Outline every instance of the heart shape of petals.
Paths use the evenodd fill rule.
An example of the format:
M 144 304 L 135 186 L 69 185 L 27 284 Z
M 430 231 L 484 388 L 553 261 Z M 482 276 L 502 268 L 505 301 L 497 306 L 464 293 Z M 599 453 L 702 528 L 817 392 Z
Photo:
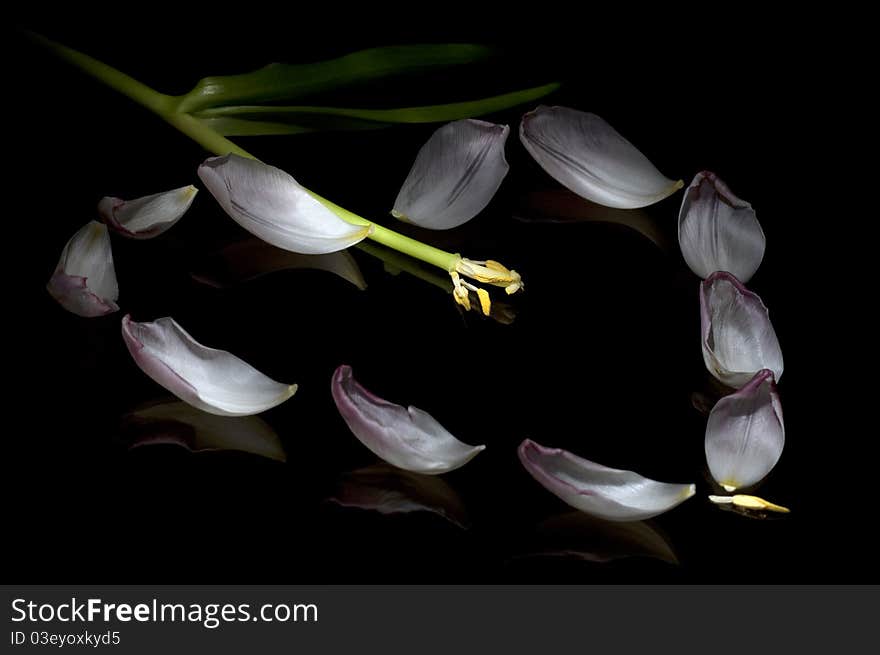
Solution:
M 751 380 L 761 369 L 770 369 L 778 382 L 783 372 L 783 359 L 781 349 L 767 309 L 760 297 L 747 289 L 732 274 L 725 272 L 716 272 L 702 282 L 700 297 L 702 344 L 703 357 L 707 368 L 719 381 L 733 388 L 740 388 Z
M 64 247 L 55 270 L 47 285 L 48 292 L 66 310 L 83 317 L 97 317 L 118 311 L 118 286 L 113 262 L 110 237 L 106 226 L 96 221 L 91 221 L 75 233 Z
M 536 161 L 549 175 L 576 194 L 593 202 L 613 208 L 630 209 L 648 206 L 667 197 L 683 186 L 683 180 L 674 181 L 667 178 L 635 147 L 599 116 L 565 107 L 543 105 L 523 116 L 520 127 L 520 140 Z
M 704 279 L 717 271 L 727 271 L 744 283 L 748 282 L 758 268 L 763 258 L 766 242 L 764 233 L 750 204 L 738 198 L 714 173 L 703 171 L 696 176 L 685 192 L 679 215 L 678 236 L 682 254 L 687 264 L 694 273 Z
M 668 511 L 694 495 L 696 485 L 664 483 L 646 478 L 632 471 L 609 468 L 582 458 L 562 449 L 544 447 L 527 438 L 518 448 L 518 454 L 521 462 L 528 472 L 542 485 L 569 505 L 588 514 L 612 521 L 637 521 L 647 519 Z
M 410 171 L 400 190 L 391 213 L 395 218 L 427 228 L 441 230 L 457 227 L 473 218 L 487 206 L 496 193 L 509 169 L 503 152 L 510 127 L 473 119 L 465 119 L 449 123 L 436 130 L 420 150 Z
M 287 385 L 275 381 L 231 353 L 200 345 L 169 316 L 152 322 L 136 323 L 127 314 L 122 321 L 122 334 L 129 351 L 137 364 L 149 377 L 182 400 L 206 412 L 223 416 L 246 416 L 263 412 L 289 399 L 297 391 L 297 385 Z
M 113 197 L 105 197 L 98 203 L 98 211 L 103 221 L 117 232 L 130 238 L 139 239 L 150 239 L 168 230 L 184 215 L 191 205 L 197 192 L 196 187 L 190 185 L 184 187 L 127 201 Z
M 319 201 L 286 172 L 256 160 L 230 154 L 225 156 L 208 158 L 198 169 L 198 174 L 208 189 L 228 214 L 245 229 L 266 242 L 284 249 L 304 254 L 322 254 L 341 250 L 362 241 L 372 231 L 372 226 L 359 226 L 344 221 Z
M 471 446 L 458 440 L 430 415 L 422 410 L 412 406 L 404 407 L 379 398 L 368 391 L 353 378 L 351 366 L 341 365 L 335 370 L 331 384 L 331 391 L 338 410 L 353 433 L 364 445 L 383 460 L 402 469 L 418 473 L 439 474 L 454 470 L 464 465 L 484 449 L 485 445 Z
M 709 469 L 714 479 L 728 492 L 756 484 L 770 472 L 780 458 L 785 442 L 785 432 L 781 406 L 772 371 L 764 368 L 737 392 L 719 400 L 709 415 L 705 438 L 705 450 Z

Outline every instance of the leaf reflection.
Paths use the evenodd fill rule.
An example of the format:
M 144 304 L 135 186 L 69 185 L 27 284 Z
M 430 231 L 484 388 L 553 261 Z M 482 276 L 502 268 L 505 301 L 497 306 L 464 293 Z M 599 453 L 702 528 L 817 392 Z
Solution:
M 197 409 L 184 402 L 168 399 L 157 402 L 145 403 L 122 419 L 122 438 L 130 450 L 151 445 L 168 444 L 180 446 L 194 453 L 229 450 L 244 452 L 282 462 L 287 460 L 279 437 L 272 427 L 258 416 L 228 417 L 210 414 Z
M 603 206 L 587 200 L 566 189 L 554 189 L 531 192 L 522 197 L 514 214 L 514 218 L 522 222 L 531 223 L 564 223 L 603 222 L 623 225 L 636 231 L 648 239 L 664 252 L 669 252 L 671 248 L 671 241 L 647 211 L 636 209 L 617 209 Z
M 340 479 L 334 495 L 326 500 L 341 506 L 373 511 L 383 514 L 396 514 L 426 511 L 440 516 L 462 529 L 468 529 L 469 522 L 463 502 L 450 485 L 439 477 L 409 472 L 384 464 L 377 464 L 344 474 Z

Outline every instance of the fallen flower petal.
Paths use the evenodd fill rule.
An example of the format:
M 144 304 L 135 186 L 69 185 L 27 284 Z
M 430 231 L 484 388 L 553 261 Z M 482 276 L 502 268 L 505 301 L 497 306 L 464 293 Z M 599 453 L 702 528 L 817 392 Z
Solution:
M 552 177 L 569 189 L 584 198 L 605 206 L 624 209 L 638 208 L 653 204 L 667 197 L 683 186 L 682 180 L 673 181 L 663 176 L 645 156 L 605 121 L 597 115 L 563 107 L 540 106 L 523 117 L 520 128 L 520 140 L 541 167 Z
M 127 314 L 122 321 L 122 334 L 129 351 L 138 365 L 149 377 L 187 403 L 206 412 L 223 416 L 244 416 L 260 413 L 285 401 L 296 392 L 297 385 L 287 385 L 274 381 L 231 353 L 207 347 L 198 343 L 169 316 L 149 323 L 134 323 Z
M 785 433 L 781 406 L 771 370 L 763 369 L 756 374 L 754 378 L 737 392 L 719 400 L 709 415 L 705 439 L 705 449 L 709 469 L 714 479 L 728 492 L 756 484 L 770 472 L 780 458 L 785 443 Z
M 750 204 L 739 199 L 730 190 L 714 173 L 705 171 L 698 174 L 685 192 L 679 215 L 678 230 L 679 243 L 684 259 L 693 272 L 704 279 L 717 271 L 727 271 L 744 283 L 749 281 L 761 263 L 765 248 L 765 235 Z
M 341 365 L 336 370 L 332 378 L 331 391 L 338 410 L 355 436 L 368 448 L 385 461 L 402 469 L 418 473 L 435 474 L 444 473 L 461 467 L 484 449 L 485 445 L 471 446 L 458 440 L 426 412 L 412 406 L 405 408 L 377 397 L 361 386 L 352 376 L 351 366 Z
M 95 221 L 91 221 L 75 233 L 65 246 L 55 270 L 47 285 L 48 292 L 62 307 L 75 314 L 85 317 L 93 317 L 105 315 L 117 311 L 118 287 L 113 261 L 110 238 L 106 226 Z
M 191 185 L 170 191 L 151 195 L 128 201 L 113 197 L 105 197 L 98 203 L 98 212 L 104 222 L 122 235 L 137 239 L 149 239 L 165 232 L 177 222 L 190 207 L 197 192 L 196 187 Z
M 783 358 L 778 340 L 769 318 L 769 313 L 759 296 L 748 290 L 732 275 L 726 272 L 716 272 L 701 283 L 700 301 L 703 357 L 707 368 L 719 381 L 734 388 L 740 388 L 748 382 L 762 369 L 771 369 L 777 382 L 783 373 Z
M 209 158 L 198 168 L 199 176 L 230 217 L 251 233 L 271 244 L 287 250 L 304 254 L 321 254 L 342 250 L 366 238 L 373 227 L 356 225 L 344 221 L 314 197 L 286 172 L 253 159 L 233 154 Z
M 209 414 L 186 403 L 175 400 L 146 404 L 123 418 L 123 433 L 127 438 L 129 449 L 161 444 L 174 444 L 196 453 L 231 450 L 245 452 L 283 462 L 287 460 L 279 436 L 271 426 L 258 416 L 227 417 Z
M 504 155 L 504 148 L 510 127 L 472 119 L 453 121 L 438 129 L 422 147 L 398 195 L 391 213 L 395 218 L 431 229 L 450 229 L 469 221 L 487 206 L 499 188 L 509 168 Z
M 613 521 L 635 521 L 650 518 L 669 510 L 695 494 L 695 484 L 671 484 L 651 480 L 631 471 L 609 468 L 581 458 L 561 449 L 546 448 L 527 438 L 518 448 L 518 454 L 521 462 L 528 472 L 542 485 L 569 505 L 594 516 Z

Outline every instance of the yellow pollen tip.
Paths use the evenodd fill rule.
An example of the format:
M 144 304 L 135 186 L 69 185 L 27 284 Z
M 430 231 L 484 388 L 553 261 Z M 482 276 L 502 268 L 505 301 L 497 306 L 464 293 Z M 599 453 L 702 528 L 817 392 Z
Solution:
M 489 316 L 490 314 L 491 303 L 490 298 L 488 292 L 483 289 L 478 288 L 476 292 L 480 302 L 482 311 L 485 316 Z

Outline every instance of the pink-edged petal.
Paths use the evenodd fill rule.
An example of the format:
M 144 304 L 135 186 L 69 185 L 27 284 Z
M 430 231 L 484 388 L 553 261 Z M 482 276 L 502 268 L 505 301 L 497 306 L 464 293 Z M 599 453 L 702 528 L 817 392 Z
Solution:
M 93 317 L 105 315 L 117 311 L 118 288 L 113 261 L 110 238 L 106 226 L 95 221 L 91 221 L 75 233 L 65 246 L 55 270 L 47 285 L 48 292 L 63 307 L 69 311 L 83 317 Z
M 572 507 L 597 517 L 614 521 L 635 521 L 650 518 L 667 511 L 695 494 L 695 485 L 664 483 L 649 479 L 631 471 L 610 468 L 576 456 L 562 449 L 546 448 L 527 438 L 519 447 L 518 454 L 521 462 L 528 472 L 542 485 Z
M 221 157 L 213 157 L 205 160 L 198 170 L 199 177 L 230 217 L 254 235 L 277 247 L 304 254 L 320 254 L 338 251 L 360 242 L 373 230 L 372 226 L 352 225 L 336 215 L 286 172 L 256 160 L 231 154 Z
M 402 469 L 418 473 L 433 474 L 445 473 L 463 466 L 481 451 L 485 449 L 485 445 L 471 446 L 458 440 L 426 412 L 412 406 L 406 408 L 378 398 L 363 387 L 352 377 L 351 367 L 344 365 L 337 367 L 332 379 L 331 391 L 338 410 L 355 436 L 368 448 L 383 460 Z
M 668 179 L 636 148 L 603 119 L 597 115 L 565 107 L 540 106 L 535 110 L 524 115 L 520 127 L 520 140 L 536 161 L 550 176 L 581 197 L 605 206 L 626 209 L 640 208 L 653 204 L 667 197 L 683 186 L 683 182 Z
M 718 271 L 702 282 L 700 297 L 702 344 L 703 357 L 708 370 L 722 383 L 737 389 L 748 383 L 760 369 L 770 369 L 778 382 L 783 372 L 783 359 L 781 349 L 767 309 L 760 297 L 747 289 L 732 274 Z
M 717 271 L 727 271 L 744 283 L 749 281 L 761 263 L 765 249 L 765 236 L 751 205 L 735 196 L 723 181 L 712 172 L 704 171 L 696 176 L 685 193 L 679 215 L 678 230 L 679 243 L 684 259 L 693 272 L 704 279 Z
M 197 192 L 196 187 L 191 185 L 165 192 L 154 194 L 128 201 L 113 197 L 105 197 L 98 203 L 98 212 L 104 222 L 119 233 L 127 237 L 137 239 L 149 239 L 165 232 L 177 222 L 190 207 Z
M 295 393 L 297 385 L 286 385 L 273 380 L 229 352 L 206 347 L 198 343 L 172 319 L 168 317 L 147 323 L 134 323 L 127 314 L 122 321 L 122 334 L 129 351 L 137 364 L 152 379 L 185 402 L 206 412 L 223 416 L 247 416 L 265 411 L 285 401 Z
M 466 528 L 468 524 L 467 514 L 459 495 L 440 477 L 410 472 L 382 463 L 345 474 L 330 501 L 341 506 L 373 511 L 383 514 L 403 514 L 415 512 L 429 512 L 442 517 L 459 527 Z
M 780 458 L 785 442 L 785 432 L 781 404 L 777 391 L 772 371 L 764 368 L 737 392 L 719 400 L 710 413 L 705 436 L 705 448 L 708 466 L 713 478 L 728 492 L 756 484 L 770 472 Z
M 123 422 L 130 449 L 159 444 L 176 444 L 196 453 L 219 451 L 240 451 L 283 462 L 287 460 L 279 436 L 271 426 L 258 416 L 229 417 L 206 413 L 186 403 L 175 400 L 168 400 L 143 406 L 126 416 Z
M 474 119 L 464 119 L 449 123 L 437 129 L 421 149 L 397 196 L 392 213 L 394 217 L 426 228 L 444 230 L 459 226 L 476 216 L 489 204 L 500 186 L 509 168 L 503 152 L 510 127 Z

